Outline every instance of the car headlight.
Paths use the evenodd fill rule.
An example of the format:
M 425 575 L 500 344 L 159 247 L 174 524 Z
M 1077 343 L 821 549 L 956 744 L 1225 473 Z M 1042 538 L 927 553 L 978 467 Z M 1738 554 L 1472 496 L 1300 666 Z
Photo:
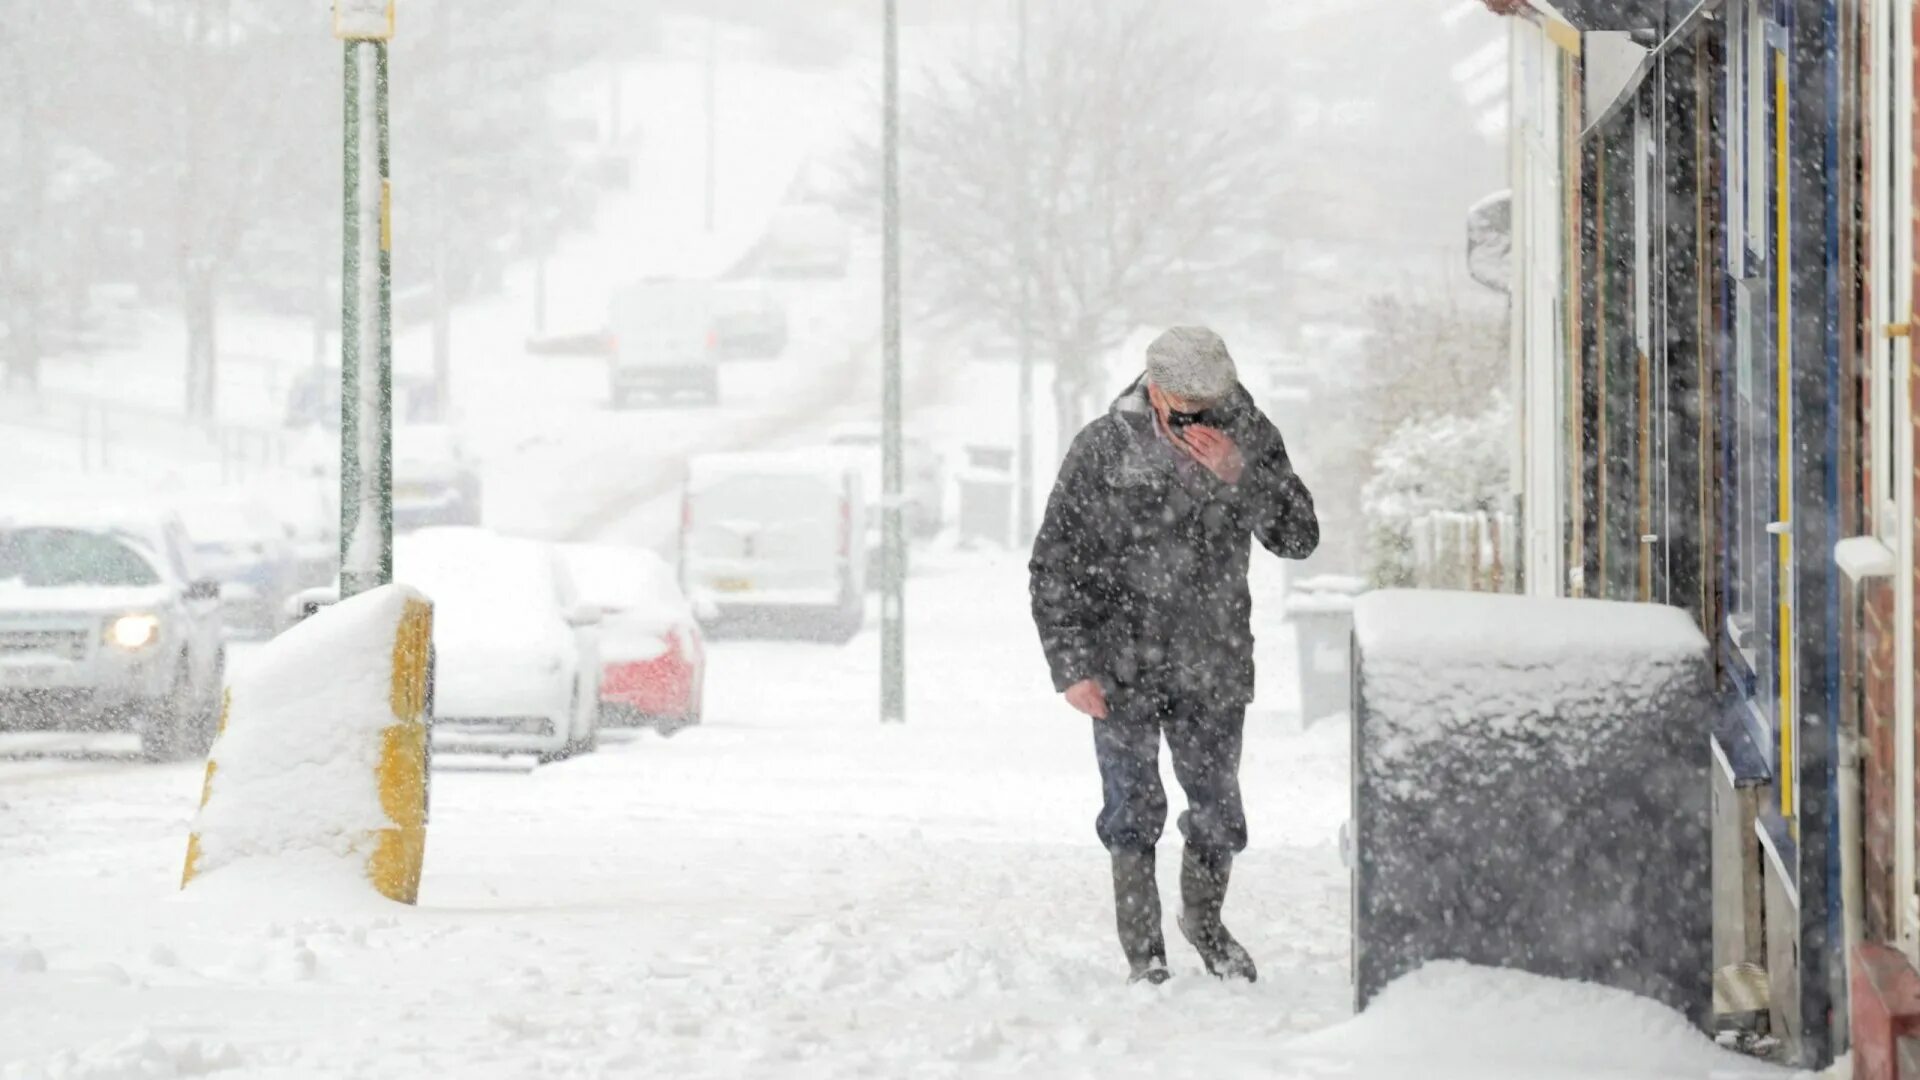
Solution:
M 115 620 L 108 626 L 107 639 L 111 644 L 127 650 L 137 650 L 153 644 L 159 637 L 160 620 L 152 614 L 129 614 Z

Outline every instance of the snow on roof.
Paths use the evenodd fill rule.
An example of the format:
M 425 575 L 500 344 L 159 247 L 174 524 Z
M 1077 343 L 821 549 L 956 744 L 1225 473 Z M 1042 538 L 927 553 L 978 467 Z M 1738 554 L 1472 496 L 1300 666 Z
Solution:
M 143 501 L 104 503 L 74 499 L 50 499 L 10 505 L 0 510 L 0 528 L 62 528 L 89 531 L 125 531 L 143 534 L 157 533 L 172 516 L 172 512 L 156 504 Z
M 675 572 L 662 557 L 650 550 L 626 545 L 579 543 L 562 545 L 560 551 L 582 599 L 620 617 L 615 623 L 640 622 L 664 629 L 678 622 L 692 621 L 692 610 L 680 587 Z

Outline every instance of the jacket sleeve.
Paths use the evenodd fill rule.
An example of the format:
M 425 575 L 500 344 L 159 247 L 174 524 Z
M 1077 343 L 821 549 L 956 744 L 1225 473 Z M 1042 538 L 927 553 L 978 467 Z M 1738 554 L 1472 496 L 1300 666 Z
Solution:
M 1098 631 L 1102 621 L 1104 588 L 1100 585 L 1103 537 L 1098 520 L 1103 478 L 1098 436 L 1092 427 L 1077 436 L 1064 462 L 1050 496 L 1029 564 L 1032 613 L 1057 692 L 1082 680 L 1106 674 L 1098 649 Z
M 1254 510 L 1253 531 L 1261 544 L 1278 557 L 1304 560 L 1316 550 L 1320 537 L 1320 529 L 1311 493 L 1292 467 L 1279 430 L 1264 415 L 1256 414 L 1252 424 L 1252 437 L 1243 452 L 1247 458 L 1247 474 L 1243 481 L 1252 493 Z

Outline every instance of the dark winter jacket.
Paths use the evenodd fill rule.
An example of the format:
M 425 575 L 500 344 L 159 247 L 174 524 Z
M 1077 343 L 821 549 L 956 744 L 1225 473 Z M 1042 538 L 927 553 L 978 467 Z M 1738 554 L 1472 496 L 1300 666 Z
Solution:
M 1141 379 L 1076 437 L 1058 476 L 1029 565 L 1032 611 L 1057 690 L 1093 677 L 1111 694 L 1147 694 L 1156 698 L 1197 695 L 1221 705 L 1244 704 L 1252 700 L 1254 673 L 1247 570 L 1252 536 L 1279 557 L 1304 559 L 1318 546 L 1319 528 L 1310 493 L 1292 468 L 1280 434 L 1242 387 L 1214 411 L 1221 430 L 1235 441 L 1247 465 L 1238 485 L 1229 485 L 1197 467 L 1161 435 Z

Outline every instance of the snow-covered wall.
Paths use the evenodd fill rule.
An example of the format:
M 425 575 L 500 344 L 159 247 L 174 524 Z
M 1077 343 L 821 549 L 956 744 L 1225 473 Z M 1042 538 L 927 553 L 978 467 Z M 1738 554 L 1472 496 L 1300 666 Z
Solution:
M 403 587 L 388 585 L 327 608 L 268 644 L 230 687 L 219 736 L 210 753 L 203 799 L 189 843 L 182 888 L 236 864 L 250 864 L 290 889 L 347 882 L 362 890 L 369 884 L 390 899 L 412 902 L 417 893 L 424 843 L 427 661 L 431 638 L 431 608 L 423 596 Z
M 1711 1009 L 1711 910 L 1707 772 L 1713 693 L 1707 642 L 1683 611 L 1663 606 L 1465 593 L 1387 591 L 1362 598 L 1355 621 L 1354 811 L 1356 993 L 1361 1006 L 1390 981 L 1432 959 L 1456 959 L 1615 986 L 1655 998 L 1703 1022 Z

